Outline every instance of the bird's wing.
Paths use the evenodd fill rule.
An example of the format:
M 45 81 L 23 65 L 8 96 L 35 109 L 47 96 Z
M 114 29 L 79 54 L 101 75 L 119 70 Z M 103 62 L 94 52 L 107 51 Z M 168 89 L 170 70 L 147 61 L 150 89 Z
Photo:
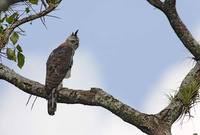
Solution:
M 70 70 L 72 66 L 72 63 L 74 52 L 72 48 L 65 46 L 60 46 L 54 50 L 53 51 L 50 55 L 47 61 L 46 66 L 46 79 L 45 86 L 47 90 L 47 93 L 50 93 L 52 89 L 56 88 L 62 81 L 66 75 L 69 69 Z
M 67 72 L 65 78 L 66 79 L 70 78 L 71 76 L 71 68 L 73 64 L 73 58 L 70 63 L 70 68 Z

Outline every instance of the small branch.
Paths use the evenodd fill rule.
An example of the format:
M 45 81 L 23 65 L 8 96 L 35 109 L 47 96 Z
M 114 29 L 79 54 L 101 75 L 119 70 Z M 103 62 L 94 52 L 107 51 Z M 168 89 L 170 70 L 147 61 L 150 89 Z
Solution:
M 65 88 L 64 88 L 59 91 L 58 96 L 58 103 L 76 104 L 80 104 L 94 106 L 100 106 L 110 111 L 124 120 L 124 121 L 136 126 L 137 127 L 144 132 L 148 134 L 152 134 L 153 130 L 159 126 L 159 123 L 157 122 L 157 118 L 152 115 L 145 114 L 140 112 L 121 102 L 101 89 L 97 88 L 91 88 L 91 90 L 76 90 Z M 47 95 L 43 85 L 38 82 L 33 81 L 22 76 L 16 73 L 12 70 L 5 66 L 1 64 L 0 65 L 0 79 L 4 80 L 14 85 L 24 92 L 43 98 L 47 99 Z
M 7 0 L 9 4 L 9 6 L 16 4 L 16 3 L 28 1 L 29 0 Z M 46 2 L 45 4 L 44 0 L 41 0 L 42 4 L 46 7 L 47 7 Z
M 10 6 L 17 3 L 27 1 L 29 0 L 7 0 L 9 4 L 9 6 Z
M 0 43 L 0 49 L 6 46 L 6 45 L 9 40 L 10 35 L 11 35 L 15 28 L 16 28 L 23 24 L 34 20 L 42 17 L 47 15 L 49 13 L 53 11 L 59 4 L 55 4 L 55 5 L 52 4 L 50 5 L 44 10 L 40 12 L 33 15 L 31 15 L 29 16 L 16 21 L 16 22 L 9 27 L 5 30 L 5 35 L 3 40 L 2 38 L 2 42 L 4 43 Z
M 148 0 L 149 3 L 154 6 L 160 9 L 167 17 L 169 21 L 171 26 L 175 32 L 184 45 L 190 52 L 195 58 L 195 59 L 199 60 L 200 56 L 200 45 L 192 35 L 188 29 L 187 28 L 185 24 L 183 23 L 176 10 L 176 0 L 165 0 L 164 4 L 163 5 L 158 7 L 157 5 L 161 5 L 159 4 L 156 3 L 159 3 L 160 2 L 157 2 L 159 0 Z M 156 4 L 155 6 L 155 2 Z M 149 2 L 150 1 L 152 2 Z
M 162 9 L 163 7 L 163 2 L 162 2 L 159 0 L 147 0 L 151 5 L 159 9 Z
M 171 26 L 177 35 L 184 45 L 190 52 L 194 57 L 197 60 L 199 60 L 200 56 L 200 45 L 192 35 L 185 25 L 182 21 L 178 14 L 176 10 L 176 0 L 165 0 L 165 1 L 163 5 L 158 7 L 158 5 L 162 5 L 157 3 L 161 3 L 156 1 L 160 1 L 158 0 L 148 0 L 149 3 L 154 6 L 160 9 L 167 17 L 169 21 Z M 152 2 L 149 2 L 150 1 Z
M 7 31 L 9 31 L 9 29 L 14 29 L 23 24 L 31 21 L 42 17 L 46 15 L 55 9 L 58 5 L 50 5 L 49 7 L 42 11 L 33 15 L 31 15 L 22 19 L 15 22 Z
M 165 0 L 164 3 L 165 5 L 169 5 L 175 7 L 176 3 L 176 0 Z
M 200 45 L 192 35 L 180 18 L 176 10 L 176 8 L 171 8 L 167 7 L 163 10 L 167 17 L 170 23 L 170 24 L 174 30 L 176 34 L 182 42 L 184 45 L 196 59 L 199 59 L 200 55 Z

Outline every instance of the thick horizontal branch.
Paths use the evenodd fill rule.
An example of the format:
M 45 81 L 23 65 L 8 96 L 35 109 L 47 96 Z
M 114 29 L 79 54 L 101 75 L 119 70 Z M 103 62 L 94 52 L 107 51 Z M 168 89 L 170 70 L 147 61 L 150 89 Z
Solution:
M 125 121 L 133 125 L 134 125 L 144 132 L 149 134 L 153 134 L 152 131 L 156 126 L 157 128 L 156 124 L 160 124 L 157 121 L 156 117 L 153 116 L 155 115 L 150 115 L 142 113 L 121 102 L 101 89 L 97 88 L 91 88 L 91 90 L 75 90 L 66 88 L 62 88 L 58 93 L 58 103 L 77 104 L 81 104 L 93 106 L 100 106 L 110 111 L 118 116 Z M 47 99 L 47 95 L 43 85 L 38 82 L 33 81 L 22 76 L 18 74 L 4 65 L 0 64 L 0 79 L 4 80 L 14 85 L 24 92 L 43 98 Z

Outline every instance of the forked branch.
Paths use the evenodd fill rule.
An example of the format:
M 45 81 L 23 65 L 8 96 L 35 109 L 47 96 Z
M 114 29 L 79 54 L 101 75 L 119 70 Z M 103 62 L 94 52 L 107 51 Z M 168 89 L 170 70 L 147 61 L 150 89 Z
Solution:
M 171 125 L 181 116 L 188 111 L 184 112 L 185 107 L 188 107 L 184 104 L 184 100 L 181 95 L 185 92 L 186 88 L 190 86 L 195 83 L 195 87 L 191 87 L 193 88 L 194 95 L 197 94 L 196 96 L 198 96 L 198 92 L 200 85 L 200 67 L 199 63 L 200 53 L 200 45 L 192 35 L 180 18 L 177 12 L 176 7 L 176 0 L 166 0 L 163 2 L 159 1 L 161 0 L 147 0 L 149 3 L 155 7 L 157 7 L 166 15 L 169 21 L 171 26 L 183 44 L 190 52 L 194 57 L 194 59 L 198 61 L 197 62 L 195 66 L 188 74 L 183 80 L 178 92 L 177 93 L 174 97 L 169 105 L 159 113 L 156 116 L 163 120 L 163 121 L 167 122 Z M 158 1 L 162 2 L 162 6 L 158 6 L 154 3 L 159 3 Z M 192 98 L 190 102 L 194 102 L 192 100 Z M 193 103 L 189 103 L 187 104 L 191 104 Z
M 190 31 L 188 30 L 186 26 L 182 21 L 177 12 L 176 7 L 176 0 L 166 0 L 163 2 L 162 2 L 159 0 L 147 0 L 149 3 L 155 7 L 158 7 L 167 17 L 172 27 L 176 34 L 182 42 L 184 45 L 190 52 L 193 55 L 196 60 L 199 60 L 200 56 L 200 45 L 197 41 L 192 35 Z M 158 3 L 162 3 L 163 4 L 158 4 Z M 158 6 L 161 5 L 163 6 Z

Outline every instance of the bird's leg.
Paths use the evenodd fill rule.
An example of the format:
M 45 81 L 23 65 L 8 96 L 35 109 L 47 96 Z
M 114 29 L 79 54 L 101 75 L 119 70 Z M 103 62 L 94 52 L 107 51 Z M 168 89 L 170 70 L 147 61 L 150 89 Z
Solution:
M 51 105 L 53 109 L 54 107 L 56 111 L 56 106 L 57 96 L 57 92 L 61 89 L 62 89 L 63 86 L 62 81 L 58 86 L 58 87 L 53 89 L 52 92 L 51 97 L 52 101 Z
M 54 88 L 48 96 L 48 114 L 50 115 L 54 115 L 56 110 L 56 96 L 57 98 L 56 94 L 56 90 L 58 89 Z
M 53 109 L 56 101 L 56 94 L 57 96 L 56 92 L 56 88 L 55 87 L 52 91 L 51 98 L 52 100 L 51 105 Z
M 58 85 L 57 90 L 58 91 L 63 88 L 63 86 L 62 82 Z
M 63 86 L 62 81 L 58 86 L 57 88 L 53 89 L 51 96 L 52 100 L 52 105 L 51 103 L 52 107 L 53 108 L 54 108 L 56 112 L 56 110 L 57 106 L 56 108 L 57 104 L 56 105 L 57 100 L 57 92 L 61 89 L 62 89 Z

